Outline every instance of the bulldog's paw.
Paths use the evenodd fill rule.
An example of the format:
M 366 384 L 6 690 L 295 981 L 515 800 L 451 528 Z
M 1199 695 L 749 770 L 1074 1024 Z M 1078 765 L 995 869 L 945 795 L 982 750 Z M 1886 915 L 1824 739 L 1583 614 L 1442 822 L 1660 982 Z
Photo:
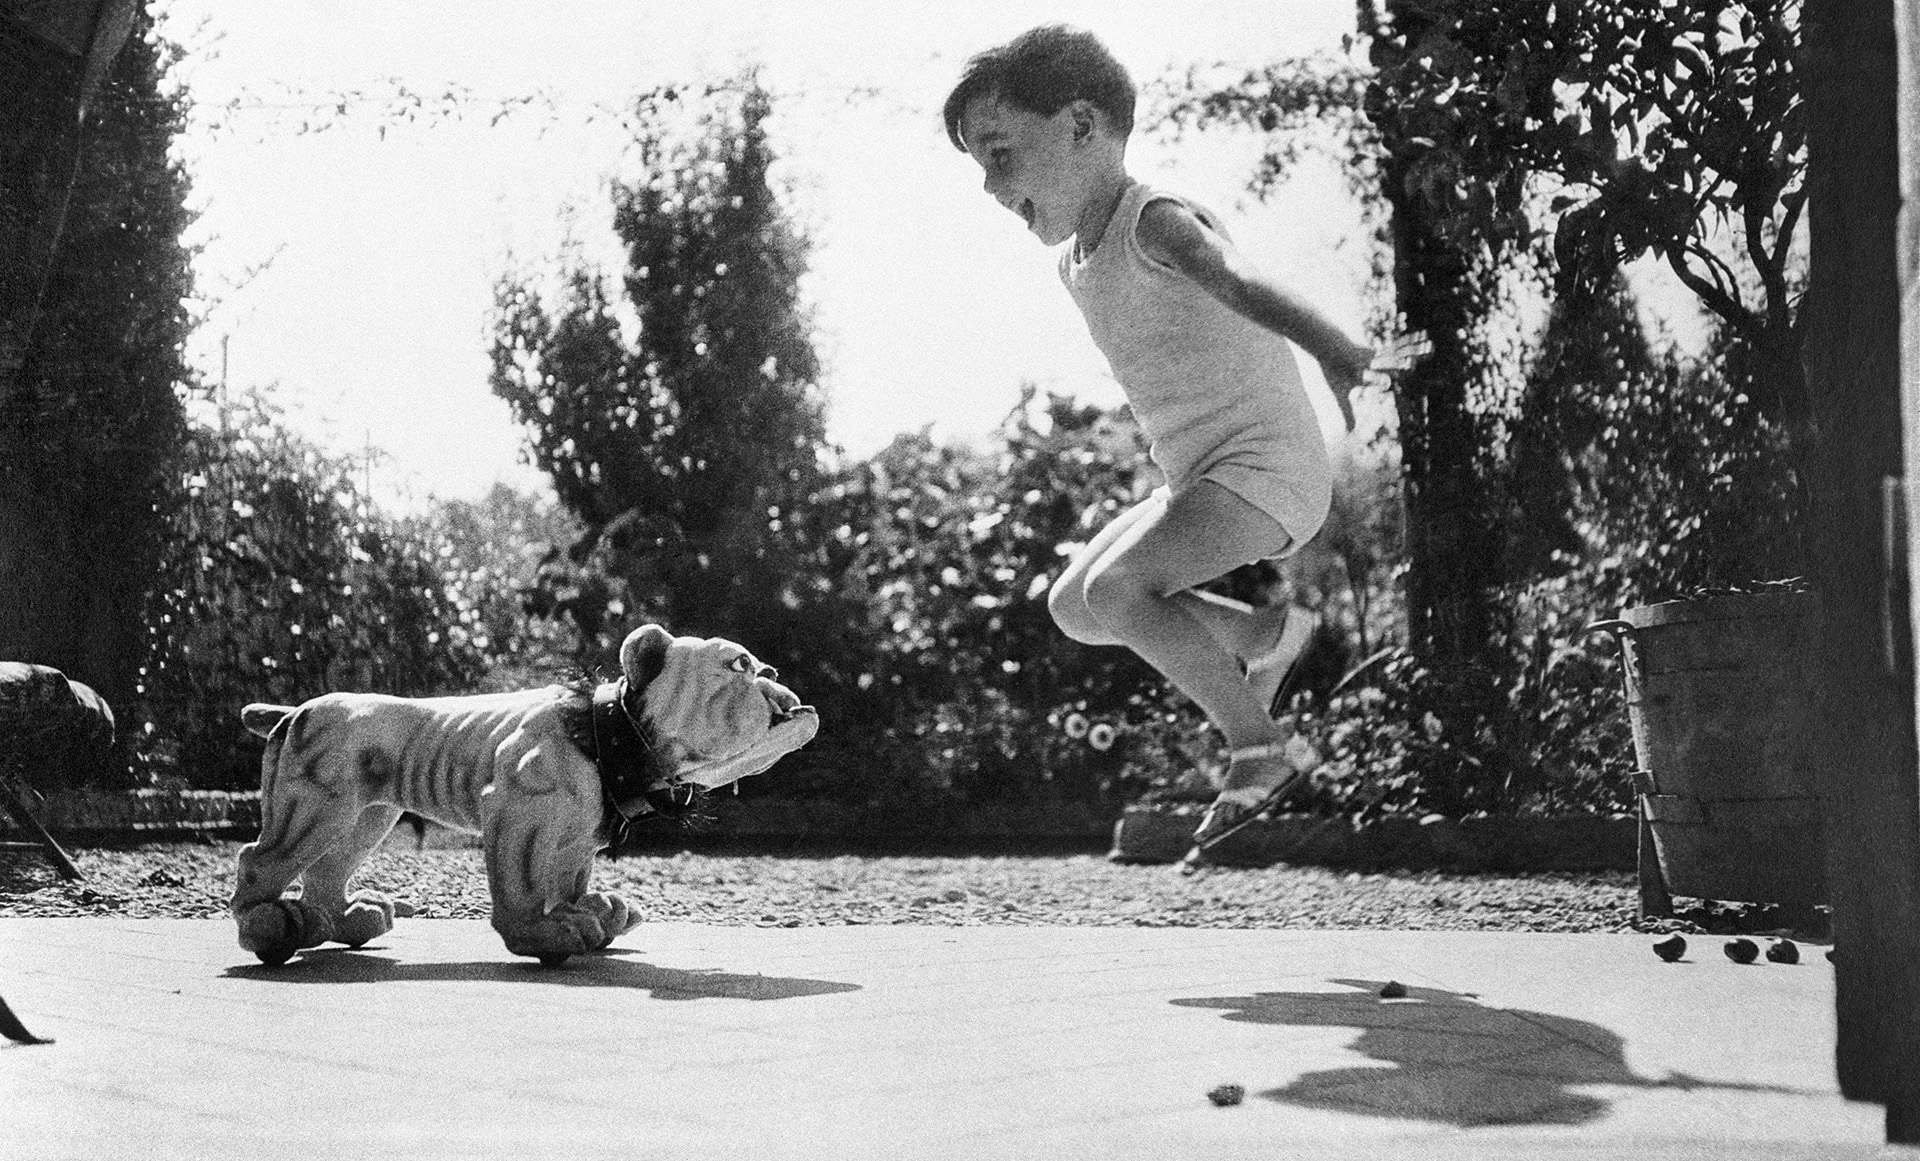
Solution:
M 640 920 L 637 910 L 620 895 L 612 892 L 586 892 L 579 901 L 578 906 L 594 915 L 599 921 L 606 937 L 597 947 L 603 948 L 609 945 L 613 939 L 637 926 Z
M 392 930 L 397 912 L 395 902 L 383 893 L 370 890 L 362 890 L 354 893 L 340 919 L 336 922 L 334 938 L 340 942 L 356 948 Z
M 509 951 L 515 954 L 535 957 L 548 966 L 557 966 L 569 957 L 604 947 L 611 939 L 600 915 L 580 904 L 564 904 L 530 922 L 502 932 Z
M 282 964 L 301 948 L 317 946 L 335 937 L 333 923 L 321 909 L 298 898 L 284 898 L 249 907 L 237 915 L 240 945 L 270 966 Z

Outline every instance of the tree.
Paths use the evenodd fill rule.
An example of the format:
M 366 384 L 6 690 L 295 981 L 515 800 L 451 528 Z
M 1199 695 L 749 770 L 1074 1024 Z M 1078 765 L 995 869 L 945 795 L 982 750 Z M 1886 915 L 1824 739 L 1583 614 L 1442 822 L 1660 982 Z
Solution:
M 1497 627 L 1489 595 L 1498 578 L 1499 528 L 1483 518 L 1489 496 L 1475 467 L 1482 436 L 1469 405 L 1469 388 L 1477 373 L 1471 342 L 1493 286 L 1496 259 L 1505 239 L 1494 233 L 1476 239 L 1449 228 L 1428 146 L 1434 109 L 1427 104 L 1403 101 L 1386 80 L 1416 54 L 1430 19 L 1419 4 L 1387 0 L 1392 25 L 1376 21 L 1369 55 L 1378 73 L 1366 92 L 1366 108 L 1384 147 L 1380 190 L 1390 209 L 1395 304 L 1407 328 L 1427 335 L 1433 350 L 1396 378 L 1394 395 L 1403 468 L 1408 556 L 1407 605 L 1409 644 L 1428 667 L 1469 694 L 1492 671 L 1488 659 Z
M 1806 129 L 1797 65 L 1802 56 L 1799 0 L 1592 0 L 1579 4 L 1476 0 L 1428 0 L 1414 17 L 1391 1 L 1381 34 L 1402 47 L 1387 59 L 1375 53 L 1381 107 L 1418 119 L 1419 158 L 1406 175 L 1446 233 L 1463 238 L 1511 239 L 1528 233 L 1527 193 L 1545 181 L 1558 187 L 1549 211 L 1559 293 L 1581 305 L 1604 293 L 1620 264 L 1650 253 L 1660 258 L 1720 321 L 1745 358 L 1752 412 L 1736 419 L 1750 428 L 1759 416 L 1783 422 L 1796 457 L 1806 452 L 1811 422 L 1796 314 L 1800 289 L 1796 240 L 1806 201 Z
M 188 254 L 179 239 L 192 217 L 185 208 L 189 179 L 167 150 L 184 119 L 184 95 L 161 91 L 169 50 L 152 36 L 152 18 L 143 12 L 92 107 L 62 240 L 51 270 L 38 326 L 17 376 L 0 387 L 0 657 L 51 664 L 97 687 L 116 706 L 131 704 L 147 640 L 145 599 L 155 580 L 173 489 L 172 459 L 185 437 L 178 389 L 188 378 L 181 351 L 189 326 L 183 302 L 192 287 Z
M 783 556 L 782 524 L 817 484 L 824 426 L 809 316 L 798 295 L 808 244 L 785 210 L 771 175 L 775 159 L 765 130 L 771 99 L 750 72 L 738 85 L 709 92 L 693 141 L 676 139 L 660 126 L 681 95 L 670 89 L 640 102 L 635 146 L 642 177 L 613 185 L 613 225 L 628 254 L 617 298 L 604 277 L 575 260 L 565 268 L 551 306 L 525 279 L 509 276 L 499 283 L 491 383 L 528 428 L 534 462 L 552 477 L 560 501 L 585 525 L 585 535 L 545 573 L 543 608 L 573 616 L 587 642 L 617 645 L 606 618 L 646 614 L 691 631 L 736 633 L 763 650 L 799 601 Z M 621 324 L 628 309 L 638 326 L 630 337 Z
M 1609 404 L 1632 385 L 1653 380 L 1657 367 L 1625 280 L 1618 280 L 1583 310 L 1565 302 L 1554 304 L 1506 441 L 1505 472 L 1514 515 L 1508 548 L 1510 577 L 1561 571 L 1555 563 L 1581 552 L 1576 496 L 1614 493 L 1630 482 L 1633 469 L 1610 458 L 1597 462 L 1594 452 L 1620 430 L 1621 422 L 1632 424 L 1637 416 L 1609 416 Z

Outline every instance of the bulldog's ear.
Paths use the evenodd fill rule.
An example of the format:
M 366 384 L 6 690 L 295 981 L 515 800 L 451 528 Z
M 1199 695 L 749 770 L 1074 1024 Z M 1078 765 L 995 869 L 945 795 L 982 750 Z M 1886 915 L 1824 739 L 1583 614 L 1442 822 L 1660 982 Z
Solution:
M 620 666 L 630 689 L 643 690 L 663 669 L 668 648 L 672 641 L 672 635 L 659 625 L 647 624 L 633 631 L 624 641 L 620 653 Z

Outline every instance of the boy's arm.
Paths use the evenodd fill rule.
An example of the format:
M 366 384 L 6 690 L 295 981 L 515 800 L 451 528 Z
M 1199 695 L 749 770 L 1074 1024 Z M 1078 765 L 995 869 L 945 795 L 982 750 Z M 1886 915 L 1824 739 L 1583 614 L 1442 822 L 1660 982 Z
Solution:
M 1186 275 L 1230 309 L 1301 346 L 1320 364 L 1349 431 L 1355 422 L 1349 395 L 1366 377 L 1374 356 L 1371 348 L 1355 342 L 1311 306 L 1259 272 L 1223 236 L 1205 226 L 1191 210 L 1176 202 L 1162 199 L 1151 202 L 1141 215 L 1136 236 L 1148 256 Z

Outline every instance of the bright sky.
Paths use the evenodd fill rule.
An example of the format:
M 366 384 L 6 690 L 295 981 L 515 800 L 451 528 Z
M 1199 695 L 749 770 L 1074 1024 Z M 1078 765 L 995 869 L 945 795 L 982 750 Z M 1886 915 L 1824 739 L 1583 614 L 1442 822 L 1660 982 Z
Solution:
M 172 0 L 168 31 L 192 50 L 182 73 L 205 111 L 243 94 L 282 104 L 288 92 L 387 91 L 390 77 L 423 94 L 462 85 L 483 99 L 551 93 L 553 111 L 523 110 L 489 127 L 486 114 L 379 133 L 377 115 L 349 116 L 328 132 L 299 134 L 300 110 L 243 112 L 219 132 L 199 128 L 180 145 L 194 179 L 201 292 L 217 300 L 190 353 L 211 379 L 219 377 L 224 337 L 231 385 L 268 387 L 296 424 L 339 450 L 381 449 L 373 480 L 383 498 L 478 497 L 496 480 L 537 488 L 542 477 L 517 461 L 523 437 L 486 386 L 489 313 L 495 279 L 514 266 L 539 269 L 566 236 L 613 263 L 604 180 L 618 169 L 623 135 L 598 109 L 622 108 L 636 89 L 723 78 L 754 62 L 777 99 L 772 132 L 815 250 L 804 291 L 816 310 L 832 439 L 857 456 L 931 423 L 937 435 L 960 439 L 988 432 L 1015 403 L 1023 379 L 1109 405 L 1122 399 L 1054 272 L 1053 256 L 980 190 L 978 167 L 946 143 L 937 110 L 966 56 L 1036 24 L 1061 20 L 1097 31 L 1142 83 L 1189 64 L 1252 64 L 1339 47 L 1354 12 L 1349 0 L 884 3 L 879 0 L 544 0 L 341 0 L 322 6 L 275 1 Z M 1128 155 L 1135 176 L 1211 203 L 1252 258 L 1358 334 L 1366 260 L 1354 210 L 1328 172 L 1305 174 L 1282 198 L 1262 206 L 1241 193 L 1257 145 L 1231 137 L 1167 145 L 1139 136 Z M 1310 359 L 1302 362 L 1329 429 L 1337 422 Z

